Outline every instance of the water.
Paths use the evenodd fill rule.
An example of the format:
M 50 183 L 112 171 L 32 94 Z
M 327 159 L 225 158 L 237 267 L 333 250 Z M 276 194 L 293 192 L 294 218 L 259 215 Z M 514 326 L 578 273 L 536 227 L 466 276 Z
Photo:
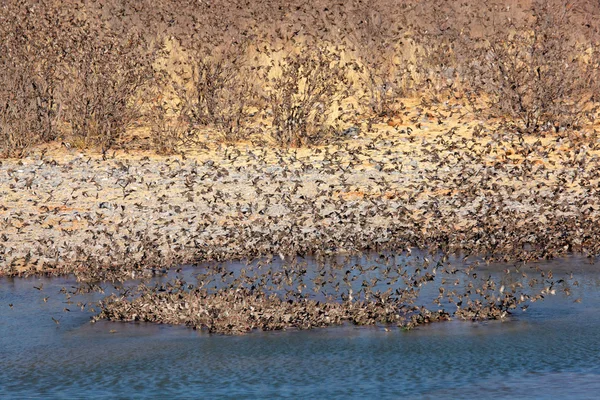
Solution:
M 65 304 L 65 297 L 57 292 L 63 287 L 70 289 L 74 282 L 67 279 L 20 279 L 0 280 L 0 398 L 93 397 L 97 398 L 138 397 L 323 398 L 395 398 L 403 396 L 423 398 L 558 398 L 595 398 L 600 388 L 600 277 L 597 266 L 586 266 L 583 260 L 573 259 L 552 262 L 553 270 L 573 271 L 580 284 L 570 297 L 552 296 L 504 322 L 469 323 L 457 321 L 429 325 L 407 332 L 396 329 L 346 326 L 308 331 L 257 333 L 235 337 L 212 335 L 185 328 L 138 323 L 89 323 L 90 313 L 81 311 L 76 302 L 92 302 L 101 298 L 99 294 L 73 295 L 74 304 Z M 573 303 L 574 298 L 582 298 L 582 303 Z

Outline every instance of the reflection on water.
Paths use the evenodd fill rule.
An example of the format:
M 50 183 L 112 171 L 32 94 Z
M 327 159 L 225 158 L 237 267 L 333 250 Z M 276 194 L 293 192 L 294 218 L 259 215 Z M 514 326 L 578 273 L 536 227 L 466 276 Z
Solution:
M 550 296 L 504 322 L 468 323 L 455 321 L 425 326 L 409 332 L 379 327 L 360 328 L 348 326 L 307 331 L 260 333 L 237 337 L 213 336 L 185 328 L 146 324 L 89 323 L 90 314 L 77 306 L 101 299 L 101 294 L 72 295 L 69 301 L 59 291 L 64 287 L 68 292 L 76 283 L 63 279 L 17 279 L 0 281 L 0 397 L 133 397 L 158 396 L 303 397 L 376 397 L 422 396 L 434 398 L 461 397 L 481 398 L 550 397 L 595 397 L 600 387 L 600 341 L 596 340 L 600 327 L 600 272 L 580 258 L 551 262 L 553 271 L 573 272 L 580 285 L 573 288 L 572 296 Z M 582 298 L 582 303 L 573 303 L 574 298 Z

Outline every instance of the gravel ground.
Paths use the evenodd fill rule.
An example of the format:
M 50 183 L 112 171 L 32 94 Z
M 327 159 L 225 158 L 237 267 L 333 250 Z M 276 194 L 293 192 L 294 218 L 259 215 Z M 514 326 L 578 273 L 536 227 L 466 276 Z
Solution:
M 154 269 L 213 260 L 243 259 L 272 254 L 279 255 L 338 253 L 383 249 L 405 250 L 417 246 L 457 252 L 527 260 L 581 251 L 594 257 L 599 251 L 596 229 L 599 207 L 598 185 L 600 174 L 597 149 L 591 140 L 555 137 L 518 139 L 473 123 L 445 123 L 424 119 L 417 127 L 378 125 L 378 133 L 361 134 L 334 145 L 300 150 L 264 148 L 243 144 L 232 146 L 218 145 L 186 152 L 185 157 L 118 152 L 104 161 L 101 156 L 56 148 L 37 151 L 24 160 L 2 160 L 0 166 L 0 275 L 39 273 L 75 273 L 84 278 L 127 278 Z

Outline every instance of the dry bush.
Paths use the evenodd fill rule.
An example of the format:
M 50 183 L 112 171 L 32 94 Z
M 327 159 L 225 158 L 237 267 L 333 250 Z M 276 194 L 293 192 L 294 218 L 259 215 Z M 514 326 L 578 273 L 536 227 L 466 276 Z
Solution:
M 434 97 L 453 94 L 457 99 L 465 96 L 472 110 L 485 117 L 501 117 L 510 125 L 522 131 L 534 132 L 550 128 L 577 127 L 596 114 L 593 99 L 598 79 L 597 27 L 584 16 L 582 10 L 598 9 L 588 4 L 585 9 L 563 0 L 507 1 L 491 0 L 485 3 L 471 2 L 449 2 L 442 0 L 426 0 L 412 10 L 416 19 L 410 26 L 419 48 L 418 74 L 425 79 L 426 86 Z
M 553 127 L 557 130 L 561 127 L 577 127 L 585 117 L 592 114 L 587 110 L 599 75 L 597 52 L 590 42 L 583 41 L 573 34 L 574 16 L 567 2 L 552 2 L 535 0 L 529 11 L 530 15 L 520 21 L 513 18 L 505 18 L 471 48 L 466 70 L 466 78 L 469 88 L 467 94 L 474 108 L 478 110 L 486 110 L 492 115 L 506 118 L 519 129 L 529 132 L 535 132 Z
M 57 65 L 62 57 L 56 50 L 59 41 L 56 22 L 62 15 L 63 10 L 32 6 L 25 2 L 9 2 L 2 5 L 0 16 L 0 152 L 6 155 L 23 156 L 29 146 L 55 139 L 57 134 L 57 126 L 61 109 L 58 94 L 59 79 Z
M 353 95 L 361 106 L 363 113 L 380 117 L 393 115 L 399 112 L 400 99 L 409 95 L 416 89 L 413 72 L 415 68 L 414 49 L 414 42 L 411 37 L 414 23 L 414 4 L 409 0 L 383 0 L 367 1 L 355 0 L 326 6 L 327 13 L 321 18 L 327 22 L 324 37 L 331 37 L 331 41 L 342 46 L 346 54 L 353 57 L 350 76 L 353 86 Z
M 68 67 L 69 84 L 65 85 L 64 101 L 66 106 L 67 119 L 71 127 L 72 140 L 81 147 L 98 146 L 105 150 L 119 143 L 128 128 L 141 116 L 140 109 L 141 103 L 135 100 L 154 78 L 153 63 L 157 54 L 157 50 L 148 45 L 141 35 L 133 33 L 124 35 L 114 32 L 105 32 L 96 30 L 92 27 L 87 27 L 83 36 L 79 39 L 77 49 Z
M 150 128 L 152 148 L 159 154 L 174 154 L 182 145 L 186 145 L 190 136 L 190 125 L 182 116 L 182 115 L 165 101 L 157 98 L 158 102 L 150 109 L 150 114 L 148 117 Z
M 563 0 L 530 1 L 512 0 L 490 0 L 486 2 L 452 2 L 445 0 L 354 0 L 338 3 L 273 0 L 268 2 L 144 0 L 134 2 L 71 0 L 22 0 L 3 3 L 0 8 L 0 153 L 22 155 L 34 144 L 60 139 L 70 140 L 74 146 L 110 148 L 122 144 L 127 129 L 140 122 L 153 131 L 152 142 L 158 152 L 173 152 L 190 138 L 190 131 L 199 124 L 214 129 L 222 141 L 244 140 L 261 122 L 254 114 L 271 117 L 273 139 L 281 145 L 301 146 L 317 142 L 336 131 L 339 103 L 352 91 L 358 104 L 366 106 L 369 116 L 394 114 L 401 98 L 407 96 L 407 87 L 437 98 L 452 94 L 456 99 L 466 94 L 473 108 L 513 121 L 523 130 L 536 131 L 548 127 L 577 126 L 596 113 L 590 105 L 598 79 L 597 45 L 599 41 L 598 17 L 600 8 L 595 1 L 567 2 Z M 185 49 L 184 74 L 171 70 L 171 81 L 157 81 L 156 59 L 166 57 L 160 45 L 171 39 Z M 154 104 L 146 91 L 158 91 L 179 96 L 183 103 Z M 348 78 L 356 80 L 351 88 Z
M 107 148 L 114 145 L 139 114 L 136 99 L 140 89 L 152 79 L 152 62 L 158 54 L 157 48 L 145 42 L 144 35 L 127 25 L 125 16 L 120 14 L 118 2 L 108 2 L 102 5 L 76 0 L 66 3 L 49 0 L 24 0 L 4 3 L 0 15 L 0 50 L 1 78 L 0 101 L 3 105 L 0 115 L 0 148 L 6 153 L 21 155 L 28 146 L 61 138 L 67 138 L 82 147 L 98 145 Z
M 223 141 L 228 142 L 234 142 L 246 139 L 250 132 L 249 127 L 251 113 L 250 109 L 256 96 L 256 92 L 252 81 L 251 68 L 246 61 L 244 44 L 235 43 L 225 46 L 224 45 L 192 51 L 188 61 L 192 68 L 191 79 L 191 85 L 177 85 L 180 96 L 184 103 L 184 112 L 190 119 L 190 123 L 214 127 Z
M 407 11 L 408 28 L 410 39 L 415 43 L 413 63 L 414 79 L 421 93 L 425 92 L 429 96 L 435 99 L 445 96 L 452 96 L 456 97 L 461 88 L 464 72 L 461 68 L 463 63 L 471 55 L 465 53 L 465 48 L 470 49 L 470 36 L 482 26 L 477 23 L 475 16 L 484 14 L 485 5 L 478 2 L 449 2 L 445 0 L 425 0 L 417 3 Z
M 353 11 L 349 29 L 350 33 L 350 42 L 359 59 L 358 77 L 363 93 L 360 100 L 364 104 L 368 105 L 370 112 L 378 116 L 394 115 L 396 111 L 395 107 L 400 97 L 404 95 L 404 85 L 408 75 L 405 69 L 398 65 L 396 59 L 398 55 L 397 46 L 403 36 L 400 21 L 391 19 L 386 11 L 377 9 L 375 4 L 360 5 Z
M 36 100 L 32 88 L 31 77 L 26 70 L 18 68 L 13 65 L 7 65 L 3 60 L 0 71 L 0 152 L 5 156 L 23 156 L 28 147 L 40 141 L 39 132 L 41 127 L 36 117 Z
M 348 95 L 348 85 L 345 66 L 331 50 L 316 45 L 299 49 L 299 52 L 291 52 L 277 61 L 273 61 L 271 66 L 277 71 L 274 76 L 270 76 L 268 68 L 263 79 L 269 83 L 267 98 L 272 119 L 272 137 L 277 144 L 284 146 L 302 146 L 318 143 L 337 130 L 336 122 L 342 117 L 338 113 L 341 100 Z

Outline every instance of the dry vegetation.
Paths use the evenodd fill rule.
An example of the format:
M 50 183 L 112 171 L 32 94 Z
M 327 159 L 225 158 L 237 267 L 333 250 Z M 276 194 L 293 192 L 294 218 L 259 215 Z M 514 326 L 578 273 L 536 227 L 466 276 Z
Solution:
M 148 146 L 161 153 L 178 151 L 189 147 L 203 130 L 214 132 L 214 139 L 233 142 L 254 137 L 286 146 L 312 145 L 338 136 L 355 121 L 395 116 L 402 111 L 401 100 L 410 95 L 467 104 L 479 119 L 500 118 L 517 131 L 531 133 L 551 129 L 587 129 L 596 115 L 595 95 L 598 75 L 597 25 L 598 5 L 592 2 L 546 1 L 493 1 L 485 3 L 399 0 L 357 1 L 331 4 L 271 1 L 260 3 L 140 1 L 134 4 L 115 2 L 95 4 L 84 1 L 10 1 L 2 5 L 0 36 L 1 87 L 0 148 L 5 155 L 22 156 L 35 144 L 59 140 L 80 148 L 107 149 L 140 145 L 131 143 L 133 127 L 149 129 Z

